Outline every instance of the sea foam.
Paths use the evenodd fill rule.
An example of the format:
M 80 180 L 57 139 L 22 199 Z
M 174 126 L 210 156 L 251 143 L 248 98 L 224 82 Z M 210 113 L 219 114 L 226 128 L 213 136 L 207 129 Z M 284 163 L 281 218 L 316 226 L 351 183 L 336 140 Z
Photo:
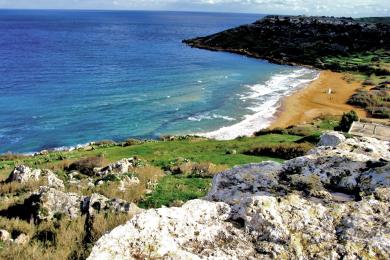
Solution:
M 251 136 L 256 131 L 268 127 L 274 118 L 281 104 L 281 99 L 289 95 L 318 78 L 319 74 L 318 71 L 306 68 L 299 68 L 290 73 L 284 74 L 275 74 L 267 81 L 261 84 L 247 85 L 245 86 L 248 91 L 239 95 L 240 99 L 245 103 L 248 104 L 247 109 L 249 113 L 243 117 L 241 121 L 235 124 L 226 126 L 211 132 L 197 133 L 197 135 L 213 138 L 220 140 L 228 140 L 233 139 L 239 136 Z

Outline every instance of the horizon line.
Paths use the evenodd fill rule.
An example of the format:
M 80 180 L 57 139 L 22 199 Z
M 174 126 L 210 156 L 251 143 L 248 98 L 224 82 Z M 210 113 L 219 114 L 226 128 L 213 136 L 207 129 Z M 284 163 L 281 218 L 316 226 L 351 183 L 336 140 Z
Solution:
M 0 6 L 0 11 L 84 11 L 89 12 L 87 11 L 94 12 L 160 12 L 193 13 L 204 13 L 227 14 L 239 14 L 258 15 L 267 16 L 267 15 L 290 16 L 326 17 L 349 18 L 347 17 L 356 18 L 363 18 L 390 17 L 389 15 L 381 16 L 361 16 L 357 17 L 351 16 L 322 15 L 293 14 L 279 13 L 260 13 L 244 12 L 222 11 L 210 11 L 204 10 L 206 11 L 194 10 L 195 11 L 189 10 L 176 10 L 154 9 L 149 10 L 143 9 L 100 9 L 78 8 L 1 8 Z

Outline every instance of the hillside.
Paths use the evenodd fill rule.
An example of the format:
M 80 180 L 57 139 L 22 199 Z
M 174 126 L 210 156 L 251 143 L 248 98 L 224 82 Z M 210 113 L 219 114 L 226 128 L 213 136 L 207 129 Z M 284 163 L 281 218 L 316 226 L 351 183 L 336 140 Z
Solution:
M 323 134 L 319 144 L 305 156 L 295 158 L 284 163 L 266 162 L 236 167 L 214 176 L 212 188 L 206 197 L 188 202 L 181 207 L 150 209 L 139 214 L 125 224 L 116 228 L 97 241 L 88 259 L 268 259 L 358 259 L 389 259 L 390 246 L 389 237 L 390 227 L 388 223 L 390 186 L 389 178 L 390 156 L 388 149 L 389 142 L 382 142 L 372 138 L 346 138 L 338 132 Z
M 294 65 L 308 65 L 323 69 L 330 69 L 336 71 L 358 71 L 367 74 L 387 75 L 390 70 L 389 66 L 390 27 L 387 22 L 387 18 L 371 18 L 355 20 L 351 18 L 317 17 L 293 16 L 268 16 L 251 24 L 245 25 L 208 36 L 185 40 L 183 42 L 193 47 L 201 48 L 218 51 L 227 51 L 264 59 L 276 63 Z M 374 23 L 378 20 L 382 23 Z

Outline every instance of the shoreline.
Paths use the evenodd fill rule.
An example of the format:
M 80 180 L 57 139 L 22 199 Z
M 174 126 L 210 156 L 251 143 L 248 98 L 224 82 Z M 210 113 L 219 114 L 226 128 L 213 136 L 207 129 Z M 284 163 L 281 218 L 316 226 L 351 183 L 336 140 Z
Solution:
M 250 96 L 262 94 L 269 88 L 273 91 L 280 91 L 281 87 L 285 92 L 284 96 L 278 96 L 278 95 L 257 107 L 255 113 L 246 115 L 244 119 L 232 125 L 224 126 L 210 132 L 192 133 L 185 133 L 173 135 L 174 136 L 188 136 L 186 135 L 204 137 L 209 139 L 222 140 L 232 140 L 240 136 L 253 136 L 253 133 L 261 129 L 264 129 L 270 127 L 279 113 L 280 113 L 280 102 L 286 97 L 302 90 L 306 88 L 318 79 L 321 72 L 312 68 L 297 66 L 296 69 L 288 73 L 278 73 L 274 75 L 269 79 L 267 81 L 246 86 L 253 90 L 240 98 L 245 99 L 250 99 Z M 82 143 L 71 145 L 67 145 L 56 147 L 52 147 L 40 150 L 25 152 L 16 152 L 14 153 L 29 156 L 39 155 L 47 152 L 70 152 L 76 150 L 83 149 L 94 144 L 100 140 L 93 140 Z M 310 73 L 315 73 L 314 78 L 299 78 Z M 149 139 L 138 139 L 141 140 L 157 140 L 160 138 L 151 138 Z M 116 142 L 120 142 L 125 140 L 113 140 Z M 263 94 L 267 95 L 268 93 Z
M 278 109 L 274 116 L 274 120 L 270 124 L 269 128 L 284 127 L 294 125 L 307 123 L 320 116 L 327 115 L 340 115 L 351 110 L 355 110 L 358 114 L 360 118 L 367 118 L 367 112 L 362 109 L 347 104 L 348 99 L 361 87 L 360 82 L 352 82 L 350 83 L 343 79 L 343 73 L 329 71 L 325 70 L 326 71 L 321 71 L 319 77 L 304 87 L 297 90 L 290 95 L 284 97 L 280 100 L 280 104 Z M 328 94 L 329 89 L 332 89 L 332 95 Z
M 307 82 L 296 81 L 297 87 L 290 91 L 287 91 L 286 96 L 282 96 L 275 103 L 273 107 L 276 110 L 270 111 L 273 114 L 263 118 L 264 115 L 260 115 L 261 119 L 269 119 L 260 123 L 258 127 L 245 134 L 240 133 L 231 128 L 233 128 L 249 122 L 254 124 L 259 118 L 258 113 L 246 116 L 246 118 L 234 125 L 222 127 L 214 131 L 202 133 L 184 134 L 209 138 L 219 140 L 232 140 L 239 136 L 253 136 L 254 132 L 265 128 L 286 127 L 297 124 L 306 123 L 322 115 L 341 115 L 345 112 L 354 109 L 362 119 L 366 117 L 366 112 L 362 109 L 357 108 L 345 103 L 351 95 L 361 86 L 359 82 L 355 82 L 349 83 L 344 80 L 342 73 L 327 71 L 318 71 L 317 76 Z M 38 155 L 45 151 L 54 152 L 69 152 L 87 147 L 97 142 L 96 140 L 80 144 L 50 148 L 39 151 L 18 153 L 28 156 Z M 340 86 L 337 88 L 333 88 L 332 100 L 329 100 L 329 95 L 326 93 L 330 86 Z M 288 79 L 298 71 L 286 75 L 280 74 Z M 230 132 L 229 136 L 219 136 L 226 131 Z M 264 84 L 273 80 L 271 79 Z M 307 69 L 311 69 L 304 67 L 300 67 Z
M 242 94 L 240 99 L 246 101 L 254 102 L 246 108 L 252 112 L 252 113 L 247 114 L 237 123 L 230 125 L 223 126 L 215 130 L 207 132 L 198 132 L 193 134 L 211 139 L 220 140 L 232 140 L 240 136 L 253 136 L 253 133 L 261 129 L 269 127 L 273 121 L 280 105 L 280 100 L 289 95 L 306 87 L 312 82 L 316 80 L 321 72 L 315 69 L 298 66 L 294 70 L 287 72 L 277 73 L 273 75 L 266 81 L 246 86 L 250 89 L 250 93 Z

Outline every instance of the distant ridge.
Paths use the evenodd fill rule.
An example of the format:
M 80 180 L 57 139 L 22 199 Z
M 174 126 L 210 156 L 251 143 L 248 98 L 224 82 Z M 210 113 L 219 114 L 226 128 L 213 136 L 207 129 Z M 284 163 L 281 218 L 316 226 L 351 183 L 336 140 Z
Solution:
M 373 63 L 380 64 L 383 58 L 388 62 L 390 43 L 390 18 L 363 18 L 359 19 L 330 17 L 284 16 L 270 15 L 251 24 L 241 26 L 208 36 L 185 40 L 183 42 L 193 47 L 201 48 L 218 51 L 227 51 L 264 59 L 280 64 L 299 65 L 308 65 L 323 69 L 331 69 L 336 71 L 355 70 L 367 73 L 388 74 L 387 70 L 373 64 L 352 64 L 352 65 L 329 62 L 329 57 L 343 56 L 347 57 L 352 55 L 363 54 L 372 58 Z

